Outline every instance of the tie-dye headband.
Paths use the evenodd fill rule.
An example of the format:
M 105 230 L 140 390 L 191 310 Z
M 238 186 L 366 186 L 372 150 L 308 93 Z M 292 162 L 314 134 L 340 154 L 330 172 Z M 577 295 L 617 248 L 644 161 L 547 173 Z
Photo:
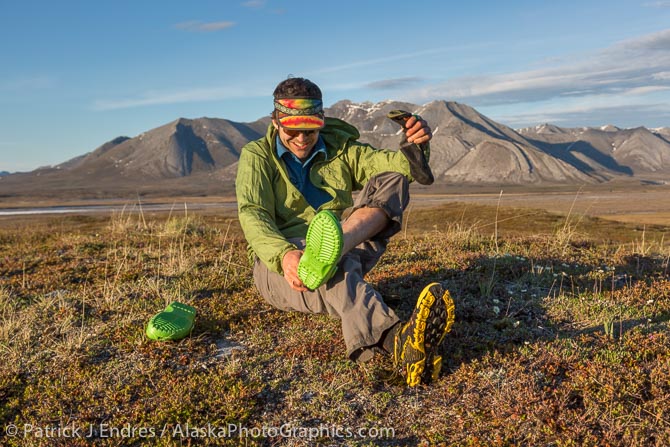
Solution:
M 274 104 L 277 112 L 277 119 L 281 127 L 288 129 L 305 130 L 314 130 L 323 128 L 325 124 L 323 113 L 322 101 L 320 99 L 308 98 L 281 98 L 275 100 Z
M 318 114 L 323 112 L 322 103 L 321 99 L 307 98 L 284 98 L 275 100 L 275 108 L 280 111 L 289 115 L 311 115 Z

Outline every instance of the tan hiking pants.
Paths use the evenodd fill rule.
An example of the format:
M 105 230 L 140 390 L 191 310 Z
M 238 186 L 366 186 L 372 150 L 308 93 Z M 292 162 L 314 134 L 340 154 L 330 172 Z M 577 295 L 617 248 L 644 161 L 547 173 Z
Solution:
M 408 181 L 403 175 L 392 172 L 386 172 L 371 178 L 357 197 L 353 208 L 346 210 L 343 217 L 350 215 L 356 208 L 369 207 L 382 208 L 390 219 L 388 226 L 370 240 L 363 242 L 342 257 L 338 264 L 338 270 L 332 278 L 316 290 L 301 293 L 293 290 L 283 276 L 269 270 L 260 260 L 256 259 L 254 267 L 254 279 L 256 287 L 265 300 L 275 307 L 282 310 L 310 313 L 326 313 L 341 320 L 342 331 L 349 359 L 363 361 L 369 360 L 373 354 L 372 348 L 379 343 L 384 333 L 398 322 L 399 318 L 385 303 L 380 293 L 364 280 L 364 276 L 373 268 L 384 252 L 391 236 L 400 231 L 402 224 L 402 215 L 409 201 L 409 192 Z M 305 240 L 292 240 L 300 249 L 304 248 Z

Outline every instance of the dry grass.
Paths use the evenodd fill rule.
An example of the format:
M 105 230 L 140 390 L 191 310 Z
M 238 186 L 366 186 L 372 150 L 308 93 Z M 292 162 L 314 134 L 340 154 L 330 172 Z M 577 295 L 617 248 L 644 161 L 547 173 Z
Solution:
M 179 210 L 166 217 L 127 212 L 110 218 L 46 217 L 35 224 L 5 224 L 0 236 L 0 426 L 0 445 L 452 445 L 658 446 L 670 444 L 670 295 L 668 227 L 625 225 L 577 215 L 561 215 L 530 209 L 452 203 L 439 208 L 410 210 L 407 223 L 369 278 L 400 316 L 406 319 L 422 286 L 440 280 L 457 300 L 457 322 L 445 345 L 442 377 L 434 384 L 410 390 L 396 382 L 389 359 L 382 356 L 361 367 L 346 360 L 338 322 L 327 317 L 280 312 L 265 304 L 254 289 L 243 240 L 234 216 L 205 216 Z M 155 343 L 144 337 L 144 325 L 151 315 L 175 298 L 195 306 L 199 312 L 193 336 L 177 343 Z M 18 437 L 7 436 L 8 426 L 19 429 Z
M 670 212 L 643 212 L 645 213 L 630 214 L 622 213 L 614 215 L 600 215 L 601 219 L 613 220 L 621 222 L 637 224 L 660 225 L 668 225 L 670 222 Z

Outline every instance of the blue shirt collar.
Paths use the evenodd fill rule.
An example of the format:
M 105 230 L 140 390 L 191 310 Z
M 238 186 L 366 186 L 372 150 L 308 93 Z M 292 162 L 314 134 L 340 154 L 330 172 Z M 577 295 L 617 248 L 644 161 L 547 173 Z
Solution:
M 284 154 L 288 153 L 295 161 L 304 167 L 315 157 L 317 153 L 323 153 L 326 159 L 327 158 L 327 154 L 325 142 L 319 134 L 317 142 L 312 150 L 311 154 L 307 160 L 303 162 L 286 148 L 283 144 L 281 140 L 277 134 L 276 139 L 276 152 L 278 157 L 282 158 Z

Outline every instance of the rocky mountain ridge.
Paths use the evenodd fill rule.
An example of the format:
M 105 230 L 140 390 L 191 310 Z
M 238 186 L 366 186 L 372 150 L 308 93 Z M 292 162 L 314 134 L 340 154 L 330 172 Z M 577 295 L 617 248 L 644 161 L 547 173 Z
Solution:
M 434 136 L 431 142 L 431 165 L 437 182 L 476 184 L 541 184 L 590 183 L 601 181 L 600 177 L 583 173 L 566 163 L 543 152 L 514 130 L 492 120 L 466 105 L 454 102 L 436 101 L 421 106 L 395 102 L 354 104 L 348 101 L 341 101 L 329 109 L 330 115 L 339 117 L 351 123 L 361 131 L 361 140 L 369 143 L 376 147 L 398 147 L 402 136 L 398 127 L 385 118 L 387 112 L 398 107 L 420 115 L 431 124 Z
M 532 128 L 522 129 L 518 132 L 535 145 L 553 156 L 567 161 L 585 172 L 600 172 L 609 175 L 646 176 L 664 175 L 670 173 L 670 142 L 667 133 L 670 129 L 664 128 L 651 130 L 644 127 L 629 129 L 621 129 L 610 125 L 597 128 L 561 128 L 549 125 L 543 125 Z
M 622 177 L 663 183 L 670 175 L 670 128 L 648 128 L 622 129 L 609 125 L 598 128 L 564 128 L 549 124 L 515 130 L 488 118 L 469 106 L 455 102 L 435 101 L 422 105 L 394 101 L 355 103 L 344 100 L 325 110 L 327 115 L 345 120 L 359 129 L 362 141 L 379 148 L 397 149 L 402 137 L 400 128 L 385 116 L 392 109 L 403 109 L 419 114 L 431 124 L 434 136 L 431 142 L 431 163 L 437 184 L 546 185 L 587 184 L 600 183 Z M 43 168 L 27 173 L 1 176 L 1 185 L 8 195 L 30 190 L 58 191 L 72 189 L 104 195 L 123 190 L 140 190 L 149 187 L 170 189 L 173 184 L 181 188 L 213 191 L 225 184 L 230 189 L 235 177 L 237 160 L 243 145 L 266 134 L 269 116 L 250 123 L 242 123 L 216 118 L 178 119 L 132 138 L 118 137 L 85 154 L 52 167 Z

